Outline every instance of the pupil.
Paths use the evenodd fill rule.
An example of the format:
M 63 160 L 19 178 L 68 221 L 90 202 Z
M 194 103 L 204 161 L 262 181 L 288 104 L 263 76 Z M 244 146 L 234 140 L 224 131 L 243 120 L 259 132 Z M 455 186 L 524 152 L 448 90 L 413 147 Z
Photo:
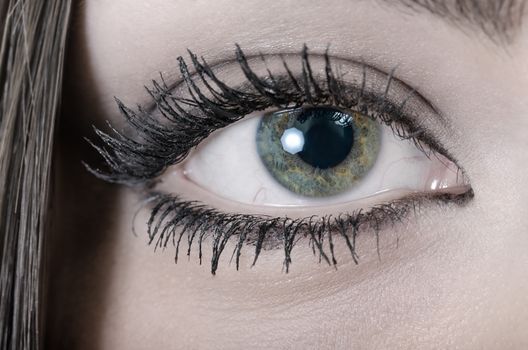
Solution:
M 335 167 L 345 160 L 351 151 L 354 141 L 354 132 L 350 122 L 351 116 L 336 109 L 325 107 L 317 107 L 304 110 L 297 118 L 293 127 L 303 133 L 304 143 L 302 150 L 296 154 L 304 161 L 315 168 L 324 169 Z

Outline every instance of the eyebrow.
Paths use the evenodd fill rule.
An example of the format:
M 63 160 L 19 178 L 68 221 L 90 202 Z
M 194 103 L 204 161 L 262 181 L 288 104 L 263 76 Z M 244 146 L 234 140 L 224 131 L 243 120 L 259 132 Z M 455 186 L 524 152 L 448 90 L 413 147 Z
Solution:
M 439 17 L 458 27 L 467 27 L 482 32 L 495 43 L 510 43 L 514 40 L 522 25 L 526 4 L 526 0 L 400 0 L 396 1 L 392 0 L 383 0 L 384 3 L 391 5 L 402 6 L 413 11 L 422 12 L 426 12 Z

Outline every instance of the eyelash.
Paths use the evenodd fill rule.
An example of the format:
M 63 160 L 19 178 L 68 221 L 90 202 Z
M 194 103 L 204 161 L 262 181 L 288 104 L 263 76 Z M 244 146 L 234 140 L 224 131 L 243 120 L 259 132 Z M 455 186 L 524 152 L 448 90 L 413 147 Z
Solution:
M 358 257 L 356 253 L 356 238 L 358 233 L 373 229 L 379 244 L 379 232 L 383 229 L 403 220 L 410 212 L 416 212 L 422 204 L 433 202 L 437 204 L 457 203 L 462 206 L 473 197 L 473 192 L 469 191 L 461 195 L 440 194 L 436 195 L 416 195 L 372 207 L 367 213 L 359 210 L 349 214 L 342 213 L 337 216 L 328 215 L 321 217 L 315 216 L 297 219 L 282 217 L 273 218 L 253 215 L 224 213 L 197 202 L 182 200 L 176 196 L 158 193 L 153 193 L 145 202 L 154 203 L 147 225 L 149 245 L 154 244 L 155 249 L 166 248 L 170 241 L 175 247 L 175 262 L 178 262 L 181 240 L 187 233 L 187 256 L 190 257 L 192 247 L 198 237 L 198 253 L 199 263 L 202 264 L 202 243 L 205 238 L 212 238 L 211 274 L 216 274 L 220 257 L 228 241 L 234 236 L 239 237 L 231 256 L 231 261 L 235 258 L 236 269 L 239 270 L 239 259 L 244 245 L 254 245 L 255 249 L 252 267 L 256 264 L 262 250 L 278 248 L 282 246 L 284 250 L 283 268 L 286 274 L 292 261 L 291 256 L 292 249 L 299 239 L 308 238 L 313 254 L 319 256 L 319 263 L 323 260 L 329 265 L 337 266 L 337 260 L 334 250 L 334 236 L 343 237 L 354 262 L 358 264 Z M 179 235 L 175 232 L 180 228 Z
M 328 51 L 324 54 L 325 66 L 325 82 L 318 82 L 312 71 L 308 49 L 304 46 L 301 54 L 302 73 L 296 77 L 282 58 L 285 75 L 277 77 L 268 69 L 267 77 L 260 77 L 251 68 L 241 48 L 236 45 L 236 57 L 247 81 L 244 87 L 231 88 L 220 81 L 206 61 L 189 52 L 196 73 L 192 76 L 183 57 L 178 58 L 180 72 L 190 97 L 175 96 L 162 77 L 160 82 L 153 81 L 153 87 L 146 89 L 154 100 L 156 109 L 164 117 L 164 123 L 140 106 L 134 111 L 116 99 L 119 109 L 135 133 L 135 137 L 128 136 L 109 125 L 112 135 L 94 128 L 104 146 L 99 146 L 88 140 L 104 159 L 107 170 L 100 170 L 84 164 L 94 175 L 106 181 L 130 185 L 150 185 L 167 167 L 183 161 L 191 150 L 209 136 L 212 132 L 236 122 L 252 112 L 274 107 L 280 109 L 295 108 L 305 105 L 331 105 L 360 112 L 389 126 L 399 138 L 411 141 L 429 157 L 439 153 L 452 160 L 447 151 L 424 129 L 403 113 L 406 101 L 413 95 L 414 90 L 398 107 L 386 99 L 394 78 L 394 69 L 389 76 L 384 95 L 378 96 L 366 91 L 366 69 L 363 64 L 363 79 L 360 86 L 351 86 L 335 76 Z M 202 240 L 209 235 L 212 241 L 211 273 L 216 274 L 219 259 L 228 240 L 238 235 L 238 242 L 233 252 L 238 270 L 240 253 L 244 244 L 255 244 L 254 266 L 262 249 L 273 248 L 283 245 L 285 257 L 284 268 L 287 273 L 291 262 L 291 250 L 299 237 L 308 237 L 314 253 L 319 255 L 319 259 L 335 266 L 337 262 L 333 247 L 333 235 L 337 234 L 344 237 L 353 259 L 357 263 L 355 240 L 360 227 L 373 227 L 377 237 L 383 224 L 399 221 L 425 200 L 433 199 L 431 195 L 414 196 L 375 207 L 366 212 L 300 219 L 276 218 L 240 214 L 224 213 L 196 202 L 186 201 L 176 196 L 154 193 L 147 200 L 153 205 L 148 225 L 149 244 L 165 248 L 171 240 L 176 248 L 176 262 L 182 238 L 187 232 L 189 256 L 194 240 L 198 237 L 199 258 L 202 263 Z M 473 196 L 471 191 L 456 197 L 449 195 L 434 195 L 435 201 L 464 202 Z M 195 81 L 200 81 L 211 97 L 206 97 Z M 181 229 L 176 241 L 177 228 Z

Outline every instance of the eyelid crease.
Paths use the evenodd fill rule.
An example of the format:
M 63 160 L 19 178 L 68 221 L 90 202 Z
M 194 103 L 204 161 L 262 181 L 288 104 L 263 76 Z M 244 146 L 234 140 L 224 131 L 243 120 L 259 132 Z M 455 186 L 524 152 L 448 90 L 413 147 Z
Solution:
M 297 242 L 302 239 L 308 239 L 314 255 L 329 265 L 337 268 L 337 258 L 334 251 L 334 238 L 339 237 L 345 240 L 348 249 L 355 264 L 359 264 L 359 256 L 356 251 L 356 239 L 359 234 L 370 229 L 374 231 L 378 242 L 381 230 L 403 220 L 412 212 L 416 212 L 423 204 L 448 204 L 464 205 L 474 197 L 473 189 L 461 194 L 414 194 L 388 203 L 375 206 L 366 211 L 359 210 L 350 214 L 344 213 L 336 215 L 314 216 L 297 219 L 282 217 L 261 216 L 246 214 L 225 213 L 196 201 L 185 201 L 176 196 L 159 193 L 150 193 L 147 201 L 152 209 L 147 225 L 148 229 L 149 245 L 154 245 L 154 249 L 167 247 L 171 241 L 175 248 L 175 262 L 177 263 L 182 239 L 186 234 L 187 246 L 186 256 L 190 256 L 193 244 L 198 244 L 198 257 L 201 265 L 203 257 L 203 243 L 205 239 L 211 239 L 211 272 L 213 276 L 217 271 L 219 260 L 225 249 L 228 241 L 234 237 L 238 239 L 231 256 L 235 261 L 236 270 L 240 268 L 240 258 L 243 247 L 251 245 L 255 248 L 252 265 L 256 264 L 259 256 L 263 250 L 283 248 L 284 252 L 283 269 L 287 273 L 292 262 L 291 252 Z
M 388 79 L 385 92 L 382 96 L 374 95 L 365 90 L 365 79 L 360 83 L 361 89 L 335 77 L 328 52 L 324 55 L 327 91 L 322 90 L 315 79 L 309 61 L 308 48 L 304 46 L 302 56 L 302 71 L 299 77 L 294 75 L 283 60 L 286 76 L 277 77 L 270 73 L 268 77 L 260 77 L 252 71 L 242 50 L 237 45 L 237 59 L 248 82 L 233 89 L 219 80 L 205 60 L 200 63 L 196 55 L 189 53 L 196 72 L 192 74 L 183 58 L 179 57 L 180 70 L 190 97 L 174 96 L 162 77 L 161 82 L 153 82 L 153 88 L 146 88 L 156 102 L 157 109 L 163 118 L 163 122 L 140 106 L 135 112 L 116 99 L 119 109 L 137 135 L 130 136 L 112 128 L 109 134 L 96 129 L 96 134 L 105 146 L 93 145 L 105 161 L 106 169 L 101 170 L 85 165 L 93 174 L 107 181 L 131 185 L 148 183 L 159 175 L 168 167 L 185 159 L 191 149 L 209 136 L 211 132 L 237 121 L 255 110 L 263 110 L 272 106 L 279 108 L 290 108 L 308 103 L 319 104 L 341 103 L 359 107 L 361 113 L 371 116 L 375 113 L 377 118 L 389 125 L 398 136 L 415 141 L 416 146 L 425 151 L 422 141 L 434 152 L 438 152 L 457 163 L 426 129 L 409 119 L 403 111 L 409 99 L 416 97 L 427 108 L 433 106 L 412 89 L 398 80 L 399 84 L 410 91 L 398 107 L 387 99 L 388 89 L 396 83 L 392 72 Z M 197 84 L 197 80 L 202 82 L 213 97 L 206 97 Z M 363 64 L 363 72 L 370 68 Z M 440 114 L 433 113 L 440 118 Z

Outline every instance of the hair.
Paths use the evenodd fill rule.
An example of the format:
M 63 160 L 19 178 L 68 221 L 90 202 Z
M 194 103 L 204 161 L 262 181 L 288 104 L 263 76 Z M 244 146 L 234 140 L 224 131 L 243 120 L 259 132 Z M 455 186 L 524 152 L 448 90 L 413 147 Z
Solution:
M 44 291 L 46 231 L 48 224 L 49 201 L 51 190 L 50 186 L 55 127 L 61 98 L 62 78 L 67 32 L 71 9 L 71 0 L 0 0 L 0 33 L 1 37 L 0 56 L 0 262 L 0 349 L 37 349 L 42 347 L 42 331 L 44 308 Z

